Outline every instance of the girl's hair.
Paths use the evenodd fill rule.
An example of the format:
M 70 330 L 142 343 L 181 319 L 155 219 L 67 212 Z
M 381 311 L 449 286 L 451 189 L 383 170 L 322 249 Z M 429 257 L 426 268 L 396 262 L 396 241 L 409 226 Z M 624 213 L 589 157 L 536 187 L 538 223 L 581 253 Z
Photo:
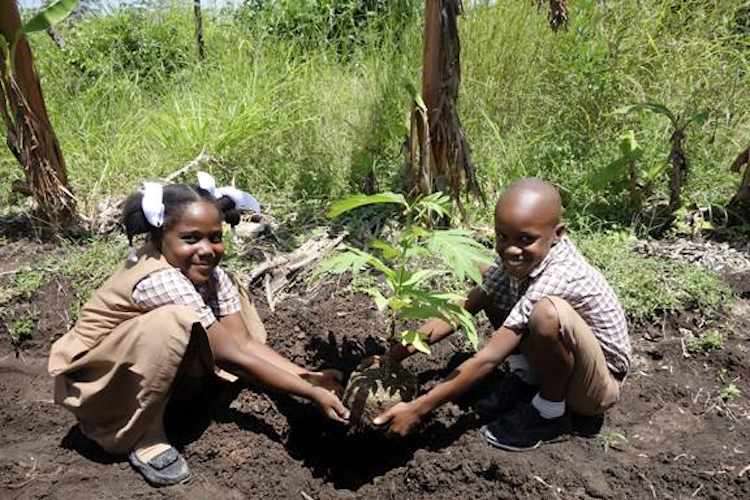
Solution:
M 153 226 L 147 221 L 142 208 L 143 193 L 138 191 L 130 195 L 125 202 L 122 214 L 122 220 L 128 239 L 131 243 L 134 235 L 149 233 L 154 240 L 158 240 L 164 230 L 174 224 L 186 206 L 193 202 L 206 201 L 214 204 L 222 215 L 223 220 L 233 226 L 237 225 L 240 220 L 240 212 L 236 210 L 234 201 L 226 195 L 217 199 L 209 192 L 201 188 L 182 184 L 170 184 L 163 187 L 164 220 L 162 228 Z

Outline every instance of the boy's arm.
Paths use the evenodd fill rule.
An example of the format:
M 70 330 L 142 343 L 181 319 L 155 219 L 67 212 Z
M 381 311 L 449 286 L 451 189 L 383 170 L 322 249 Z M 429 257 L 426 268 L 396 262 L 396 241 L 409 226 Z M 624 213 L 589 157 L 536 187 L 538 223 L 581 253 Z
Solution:
M 454 333 L 455 329 L 448 323 L 440 319 L 435 318 L 429 320 L 422 325 L 417 331 L 428 335 L 427 342 L 430 345 L 437 343 Z M 485 293 L 480 286 L 475 286 L 469 293 L 463 304 L 464 308 L 474 316 L 485 307 L 487 298 Z M 392 359 L 399 362 L 417 352 L 413 345 L 405 346 L 399 343 L 394 343 L 388 354 Z
M 521 336 L 514 331 L 501 326 L 494 334 L 486 346 L 452 372 L 445 380 L 428 392 L 411 402 L 398 404 L 378 417 L 373 421 L 377 425 L 389 424 L 389 432 L 403 436 L 407 435 L 423 417 L 446 402 L 453 400 L 467 391 L 478 381 L 487 375 L 511 353 L 520 344 Z

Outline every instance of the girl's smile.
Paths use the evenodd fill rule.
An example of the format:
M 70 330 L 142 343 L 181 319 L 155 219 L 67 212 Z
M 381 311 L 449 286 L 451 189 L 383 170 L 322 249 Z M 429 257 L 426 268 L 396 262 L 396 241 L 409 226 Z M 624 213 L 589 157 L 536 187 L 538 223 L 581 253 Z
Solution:
M 161 251 L 167 261 L 173 266 L 178 269 L 196 285 L 207 283 L 214 269 L 218 264 L 223 256 L 224 250 L 221 214 L 215 205 L 206 201 L 197 201 L 186 206 L 174 224 L 165 230 L 161 239 Z

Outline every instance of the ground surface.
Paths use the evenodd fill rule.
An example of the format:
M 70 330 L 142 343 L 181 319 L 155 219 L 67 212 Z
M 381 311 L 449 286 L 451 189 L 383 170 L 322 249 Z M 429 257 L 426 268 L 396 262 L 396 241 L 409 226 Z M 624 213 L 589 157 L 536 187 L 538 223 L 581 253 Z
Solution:
M 481 439 L 471 404 L 486 386 L 458 405 L 444 406 L 416 436 L 399 443 L 376 437 L 349 437 L 345 430 L 323 422 L 309 405 L 288 398 L 219 386 L 210 401 L 172 411 L 171 428 L 195 475 L 189 485 L 158 490 L 148 487 L 120 457 L 109 457 L 79 435 L 72 415 L 51 403 L 51 382 L 44 371 L 49 344 L 67 329 L 66 307 L 72 290 L 64 280 L 53 279 L 29 299 L 13 305 L 6 315 L 22 315 L 31 308 L 39 314 L 33 337 L 17 356 L 7 334 L 7 325 L 0 322 L 0 499 L 58 498 L 83 500 L 109 498 L 286 498 L 295 499 L 362 498 L 510 498 L 615 499 L 682 498 L 750 499 L 750 423 L 747 397 L 750 393 L 750 302 L 740 301 L 717 318 L 703 318 L 684 313 L 655 324 L 632 327 L 635 352 L 633 371 L 625 387 L 623 400 L 609 415 L 598 438 L 577 437 L 524 454 L 512 454 L 489 448 Z M 367 298 L 325 286 L 304 296 L 285 299 L 272 314 L 260 298 L 258 304 L 274 347 L 297 362 L 352 370 L 357 359 L 383 348 L 375 335 L 383 327 Z M 469 354 L 459 340 L 436 348 L 433 357 L 410 360 L 407 364 L 419 374 L 423 389 L 430 387 Z M 709 327 L 719 329 L 727 337 L 722 350 L 685 358 L 681 340 L 686 328 L 696 332 Z M 0 249 L 0 274 L 53 249 L 13 243 Z M 720 389 L 733 382 L 744 395 L 727 404 L 718 397 Z

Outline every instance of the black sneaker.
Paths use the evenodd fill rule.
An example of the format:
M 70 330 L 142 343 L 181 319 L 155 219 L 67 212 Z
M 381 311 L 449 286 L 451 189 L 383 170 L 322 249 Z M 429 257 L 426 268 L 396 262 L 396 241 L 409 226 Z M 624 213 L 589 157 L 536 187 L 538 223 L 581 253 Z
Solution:
M 475 406 L 476 412 L 483 418 L 496 418 L 501 415 L 510 411 L 520 404 L 530 403 L 538 390 L 536 386 L 530 385 L 514 374 L 507 374 L 501 381 L 498 386 L 491 394 L 477 402 Z
M 534 449 L 544 443 L 561 441 L 570 431 L 570 420 L 567 414 L 553 419 L 544 419 L 531 404 L 522 404 L 493 422 L 481 428 L 481 434 L 490 445 L 510 451 L 524 451 Z

